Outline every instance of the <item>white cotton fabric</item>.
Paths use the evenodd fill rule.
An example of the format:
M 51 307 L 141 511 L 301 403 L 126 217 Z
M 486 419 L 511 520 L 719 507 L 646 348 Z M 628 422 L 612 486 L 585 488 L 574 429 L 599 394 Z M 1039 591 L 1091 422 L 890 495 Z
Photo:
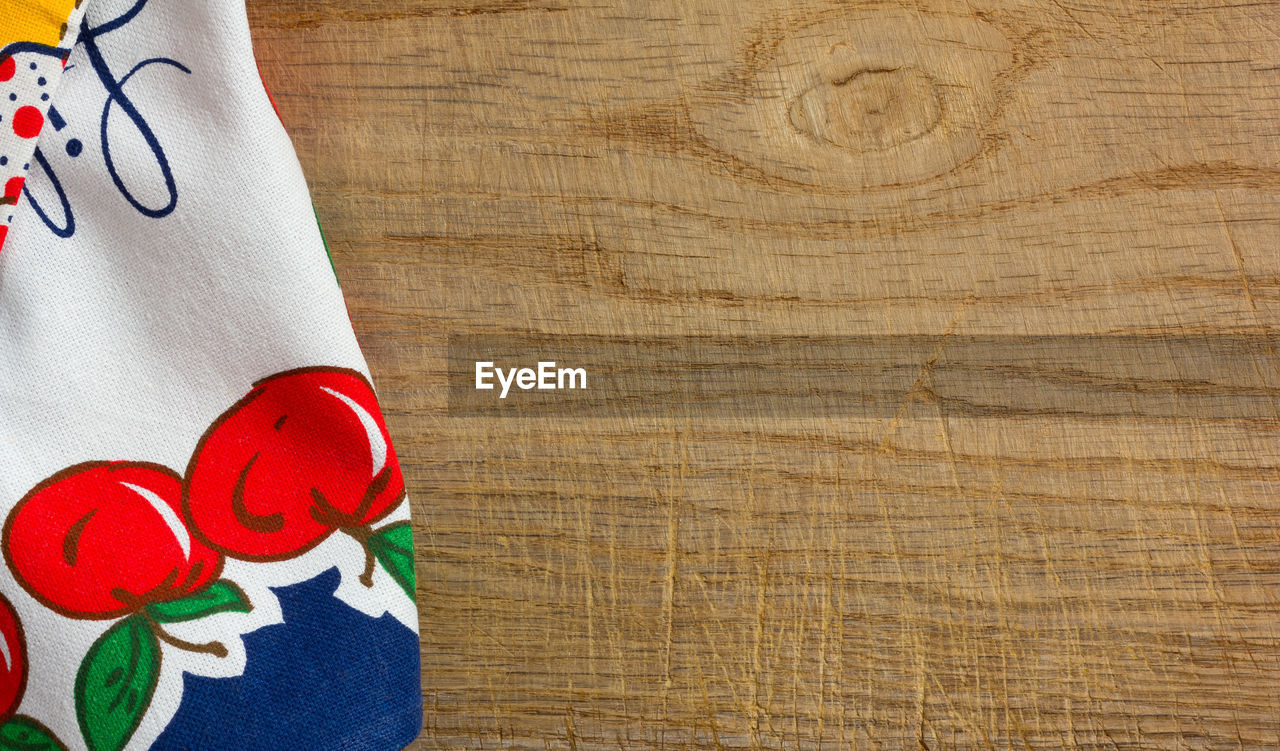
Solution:
M 98 44 L 118 77 L 148 58 L 170 57 L 189 66 L 190 74 L 164 63 L 143 67 L 124 87 L 168 157 L 178 194 L 174 211 L 159 219 L 142 214 L 116 186 L 105 164 L 100 130 L 109 95 L 80 46 L 73 51 L 54 102 L 67 126 L 45 131 L 39 142 L 51 171 L 31 169 L 26 197 L 18 204 L 0 263 L 0 514 L 5 514 L 33 486 L 61 469 L 91 459 L 124 459 L 158 463 L 182 471 L 203 431 L 256 381 L 272 373 L 321 364 L 367 372 L 322 240 L 301 169 L 256 70 L 245 12 L 240 0 L 188 0 L 147 4 L 136 21 L 99 38 Z M 270 588 L 305 580 L 336 564 L 342 572 L 337 598 L 371 617 L 388 613 L 416 632 L 416 607 L 382 571 L 371 589 L 358 584 L 364 561 L 358 542 L 335 534 L 299 559 L 263 564 L 227 560 L 223 576 L 241 585 L 256 607 L 250 616 L 222 616 L 218 627 L 244 634 L 281 619 Z M 68 620 L 33 605 L 5 567 L 0 567 L 0 588 L 16 606 L 24 622 L 33 672 L 21 709 L 43 721 L 73 750 L 85 748 L 70 705 L 78 662 L 109 622 Z M 177 710 L 183 673 L 231 676 L 244 669 L 245 651 L 240 639 L 228 638 L 229 658 L 166 651 L 157 698 L 126 748 L 147 749 Z M 106 119 L 110 153 L 130 194 L 146 206 L 164 206 L 168 196 L 153 153 L 116 104 Z M 86 19 L 91 26 L 124 13 L 134 0 L 90 0 Z M 74 235 L 59 238 L 36 209 L 63 227 L 59 184 L 74 217 Z M 65 147 L 72 137 L 83 142 L 83 152 L 72 158 Z M 405 503 L 388 520 L 407 519 Z

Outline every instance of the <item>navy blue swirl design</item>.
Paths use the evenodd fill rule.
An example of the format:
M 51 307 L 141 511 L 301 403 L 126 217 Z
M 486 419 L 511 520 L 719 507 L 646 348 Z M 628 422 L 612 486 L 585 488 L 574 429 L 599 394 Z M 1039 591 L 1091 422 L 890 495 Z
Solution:
M 168 156 L 153 128 L 126 91 L 126 85 L 134 76 L 153 65 L 172 67 L 190 76 L 191 69 L 173 58 L 153 57 L 139 62 L 118 79 L 107 62 L 99 43 L 102 37 L 129 24 L 147 4 L 149 0 L 136 0 L 129 9 L 112 19 L 95 26 L 83 22 L 79 36 L 79 44 L 83 45 L 89 65 L 108 94 L 100 118 L 99 132 L 105 166 L 118 192 L 136 211 L 149 218 L 163 218 L 175 210 L 180 195 Z M 145 143 L 164 182 L 165 199 L 161 206 L 147 205 L 126 185 L 112 153 L 112 130 L 109 126 L 114 107 L 124 114 L 128 122 Z M 34 162 L 46 173 L 61 205 L 62 220 L 51 217 L 24 185 L 24 194 L 41 220 L 56 236 L 65 238 L 73 235 L 76 227 L 72 206 L 64 186 L 42 152 L 37 148 Z M 78 141 L 76 149 L 67 149 L 70 156 L 78 156 L 80 152 Z M 67 51 L 48 47 L 65 58 Z
M 0 48 L 0 60 L 18 53 L 37 53 L 60 59 L 65 59 L 71 51 L 65 48 L 55 47 L 33 42 L 15 42 Z
M 37 148 L 35 152 L 33 161 L 44 171 L 60 202 L 63 220 L 61 224 L 49 217 L 44 209 L 26 188 L 24 183 L 24 193 L 32 208 L 45 225 L 57 236 L 61 238 L 69 238 L 75 233 L 74 215 L 66 192 L 60 180 L 42 152 Z
M 170 58 L 150 58 L 139 63 L 120 79 L 115 78 L 98 45 L 98 39 L 130 22 L 149 0 L 138 0 L 130 9 L 116 18 L 95 27 L 83 25 L 80 36 L 91 65 L 108 94 L 101 117 L 100 132 L 103 155 L 108 171 L 121 195 L 138 211 L 148 217 L 161 218 L 172 212 L 177 205 L 178 193 L 173 174 L 164 150 L 150 125 L 124 91 L 124 86 L 137 72 L 152 64 L 170 65 L 190 75 L 191 69 Z M 111 155 L 108 121 L 113 105 L 118 105 L 130 120 L 149 148 L 164 178 L 168 199 L 164 206 L 157 208 L 147 207 L 131 193 L 121 178 Z

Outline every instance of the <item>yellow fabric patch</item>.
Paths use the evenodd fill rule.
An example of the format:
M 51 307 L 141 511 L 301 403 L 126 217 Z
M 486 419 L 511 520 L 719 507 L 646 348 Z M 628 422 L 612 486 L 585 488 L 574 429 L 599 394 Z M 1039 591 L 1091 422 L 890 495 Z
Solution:
M 33 42 L 53 47 L 57 45 L 63 36 L 64 26 L 74 7 L 78 4 L 77 0 L 0 0 L 0 49 L 14 42 Z

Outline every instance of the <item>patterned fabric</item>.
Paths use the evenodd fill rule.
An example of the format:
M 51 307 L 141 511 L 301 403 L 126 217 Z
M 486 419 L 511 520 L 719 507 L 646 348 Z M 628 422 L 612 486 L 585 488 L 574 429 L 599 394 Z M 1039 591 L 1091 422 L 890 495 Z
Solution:
M 55 47 L 72 25 L 68 23 L 70 15 L 81 3 L 74 0 L 3 0 L 0 4 L 0 45 L 7 45 L 16 42 L 26 42 Z
M 37 139 L 47 119 L 57 120 L 57 112 L 49 113 L 52 95 L 61 76 L 67 52 L 77 36 L 82 8 L 78 0 L 0 0 L 0 185 L 4 186 L 0 200 L 0 250 L 4 244 L 14 208 L 19 201 Z
M 0 521 L 0 751 L 250 751 L 400 750 L 417 736 L 422 717 L 413 544 L 403 469 L 352 330 L 296 158 L 255 67 L 242 0 L 87 0 L 56 96 L 43 97 L 22 164 L 29 164 L 0 259 Z M 51 46 L 0 69 L 22 93 L 51 90 L 63 54 Z M 57 19 L 58 4 L 46 0 L 18 5 L 33 19 Z M 21 109 L 0 111 L 4 124 L 21 122 Z M 20 28 L 11 15 L 0 28 Z

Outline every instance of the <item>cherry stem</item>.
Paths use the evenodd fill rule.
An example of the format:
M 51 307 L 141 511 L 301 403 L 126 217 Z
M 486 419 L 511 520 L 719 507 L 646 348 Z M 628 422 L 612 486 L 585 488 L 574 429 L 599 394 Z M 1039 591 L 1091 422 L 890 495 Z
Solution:
M 368 544 L 368 540 L 372 533 L 372 528 L 368 525 L 342 528 L 344 532 L 360 543 L 365 553 L 365 570 L 359 577 L 360 582 L 367 588 L 373 588 L 373 575 L 376 563 L 375 557 Z
M 373 576 L 375 565 L 375 557 L 370 549 L 365 545 L 365 570 L 358 579 L 368 588 L 373 588 Z
M 209 654 L 222 658 L 228 656 L 228 650 L 222 642 L 214 641 L 201 644 L 183 640 L 173 636 L 164 630 L 163 626 L 154 620 L 149 618 L 154 632 L 160 640 L 176 648 L 195 653 Z

